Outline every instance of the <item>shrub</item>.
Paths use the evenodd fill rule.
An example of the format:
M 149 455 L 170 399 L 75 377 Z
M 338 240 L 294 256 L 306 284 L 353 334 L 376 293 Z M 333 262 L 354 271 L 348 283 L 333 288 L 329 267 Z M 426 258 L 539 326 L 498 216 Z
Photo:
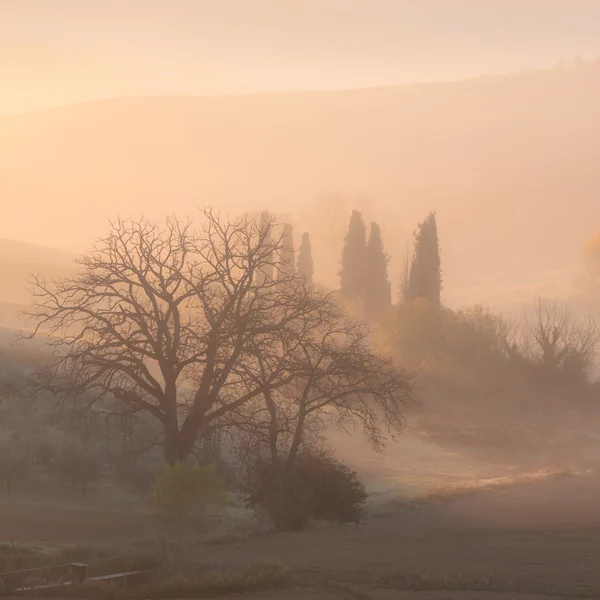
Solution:
M 356 522 L 360 521 L 367 495 L 364 485 L 357 479 L 356 473 L 351 471 L 344 465 L 327 454 L 310 454 L 306 453 L 298 456 L 292 467 L 278 468 L 263 460 L 256 460 L 247 478 L 245 499 L 247 506 L 265 511 L 273 521 L 277 529 L 297 531 L 303 529 L 311 519 L 317 519 L 341 523 Z
M 205 513 L 208 506 L 213 505 L 220 507 L 226 503 L 226 497 L 223 482 L 214 467 L 189 467 L 183 462 L 179 462 L 174 465 L 167 465 L 156 478 L 151 496 L 151 501 L 154 509 L 163 517 L 181 524 L 191 520 L 201 518 Z

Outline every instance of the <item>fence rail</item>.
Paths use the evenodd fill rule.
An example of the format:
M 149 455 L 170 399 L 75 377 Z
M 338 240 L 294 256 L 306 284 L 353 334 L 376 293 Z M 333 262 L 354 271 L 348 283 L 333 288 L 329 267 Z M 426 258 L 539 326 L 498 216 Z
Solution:
M 0 574 L 0 589 L 4 592 L 19 592 L 47 588 L 66 586 L 81 583 L 90 582 L 122 580 L 126 586 L 130 579 L 155 572 L 159 569 L 161 563 L 159 553 L 139 553 L 137 554 L 99 559 L 82 563 L 74 563 L 9 572 Z

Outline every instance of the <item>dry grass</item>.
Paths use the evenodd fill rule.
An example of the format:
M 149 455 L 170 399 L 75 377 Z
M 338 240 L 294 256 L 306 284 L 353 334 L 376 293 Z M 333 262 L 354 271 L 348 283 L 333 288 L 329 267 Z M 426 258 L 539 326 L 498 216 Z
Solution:
M 281 588 L 292 580 L 286 567 L 278 563 L 258 562 L 258 563 L 236 568 L 216 568 L 179 571 L 163 573 L 140 585 L 122 588 L 114 584 L 105 584 L 93 583 L 48 589 L 37 595 L 46 597 L 110 600 L 187 598 L 212 598 L 234 593 L 246 593 Z
M 540 594 L 549 598 L 598 598 L 600 594 L 600 588 L 590 588 L 586 590 L 568 590 L 565 596 L 565 590 L 550 585 L 546 586 L 540 585 L 520 585 L 507 581 L 498 580 L 485 576 L 474 578 L 458 575 L 442 574 L 437 576 L 412 574 L 399 574 L 384 578 L 378 582 L 378 589 L 390 589 L 402 591 L 423 592 L 494 592 L 521 596 L 527 594 Z

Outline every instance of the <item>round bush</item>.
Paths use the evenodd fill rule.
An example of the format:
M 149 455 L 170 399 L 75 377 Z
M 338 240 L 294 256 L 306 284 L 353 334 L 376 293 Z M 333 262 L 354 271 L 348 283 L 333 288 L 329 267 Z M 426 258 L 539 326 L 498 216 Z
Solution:
M 246 479 L 245 492 L 247 506 L 265 511 L 279 530 L 301 530 L 313 519 L 344 523 L 360 521 L 367 496 L 365 486 L 357 479 L 357 474 L 328 454 L 300 454 L 292 465 L 277 466 L 263 460 L 257 460 L 250 470 Z

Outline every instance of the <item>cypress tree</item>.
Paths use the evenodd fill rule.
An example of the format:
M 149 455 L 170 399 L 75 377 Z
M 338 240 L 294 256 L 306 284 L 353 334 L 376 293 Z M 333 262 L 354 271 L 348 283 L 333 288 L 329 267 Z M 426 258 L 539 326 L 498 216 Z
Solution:
M 351 215 L 348 232 L 345 237 L 341 260 L 341 267 L 339 272 L 340 280 L 340 293 L 343 298 L 354 301 L 364 298 L 365 286 L 366 262 L 366 228 L 362 216 L 358 211 L 354 210 Z
M 377 223 L 371 223 L 370 235 L 366 251 L 366 283 L 364 301 L 364 317 L 366 322 L 372 322 L 380 318 L 391 305 L 391 287 L 388 278 L 387 266 L 389 260 L 385 252 L 383 245 L 380 228 Z
M 312 286 L 314 269 L 311 244 L 309 233 L 303 233 L 299 251 L 297 269 L 300 274 L 304 276 L 309 286 Z
M 279 271 L 282 275 L 294 275 L 296 270 L 295 267 L 295 254 L 293 242 L 293 229 L 292 225 L 285 223 L 283 229 L 283 235 L 282 235 L 280 256 Z
M 406 298 L 410 300 L 418 298 L 427 298 L 433 305 L 439 305 L 441 301 L 442 280 L 441 275 L 441 263 L 436 218 L 435 213 L 431 213 L 419 226 L 415 234 L 414 252 L 412 260 L 406 288 Z

